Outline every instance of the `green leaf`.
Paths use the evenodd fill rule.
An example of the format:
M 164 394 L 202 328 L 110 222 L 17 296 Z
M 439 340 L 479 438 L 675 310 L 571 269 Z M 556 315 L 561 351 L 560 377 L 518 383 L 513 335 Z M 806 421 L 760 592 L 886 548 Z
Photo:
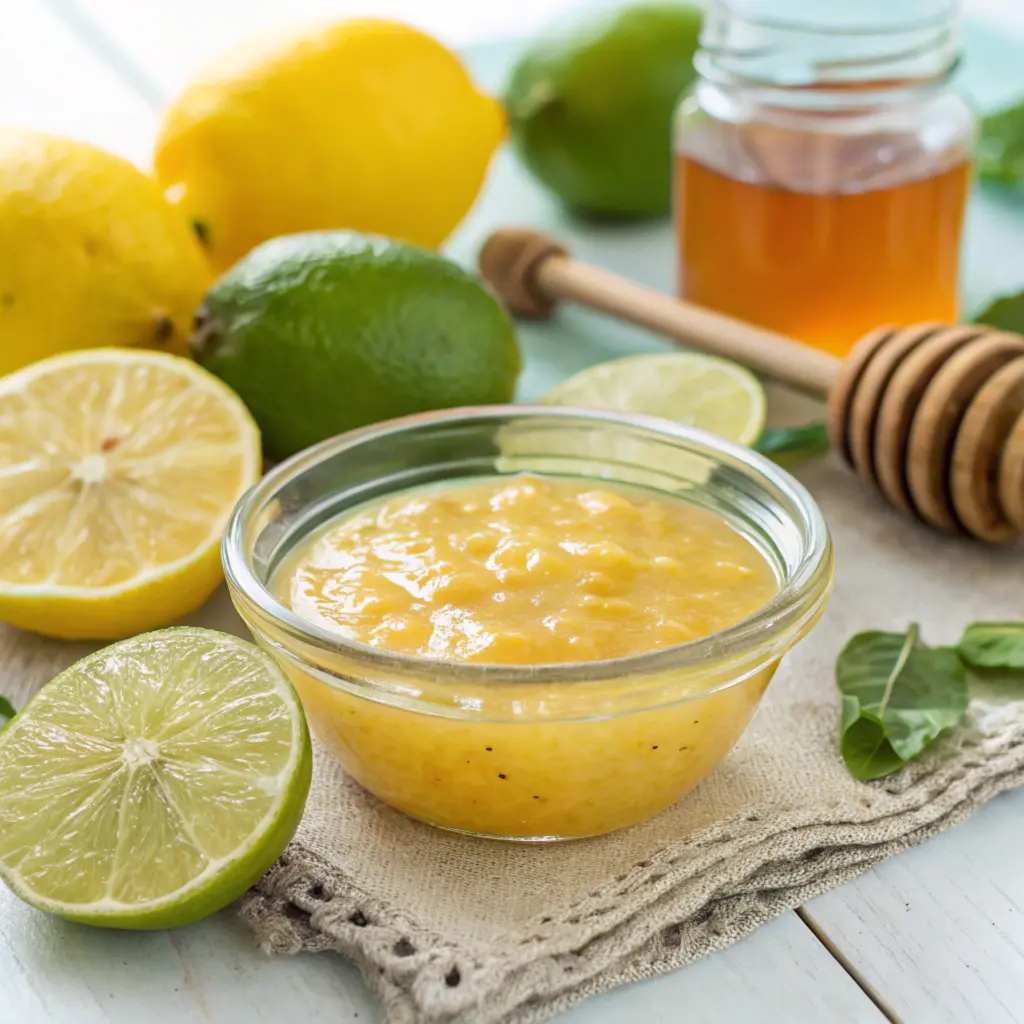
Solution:
M 976 156 L 976 164 L 981 177 L 1004 183 L 1016 184 L 1024 181 L 1024 101 L 989 115 L 982 120 Z
M 12 705 L 7 699 L 0 697 L 0 731 L 7 723 L 7 722 L 14 718 L 16 713 Z
M 927 748 L 945 730 L 959 723 L 967 708 L 968 693 L 965 672 L 957 652 L 950 648 L 930 648 L 921 643 L 916 623 L 904 633 L 868 632 L 855 635 L 842 650 L 836 664 L 836 681 L 843 696 L 840 751 L 853 777 L 864 781 L 892 774 Z
M 974 322 L 984 324 L 1002 330 L 1018 333 L 1024 333 L 1024 291 L 1016 294 L 998 298 L 974 318 Z
M 829 450 L 830 445 L 827 425 L 822 422 L 814 422 L 799 427 L 771 428 L 765 430 L 753 446 L 755 450 L 783 466 L 787 466 L 803 460 L 826 454 Z
M 1024 669 L 1024 622 L 980 622 L 968 626 L 957 648 L 962 661 L 974 668 L 987 669 Z

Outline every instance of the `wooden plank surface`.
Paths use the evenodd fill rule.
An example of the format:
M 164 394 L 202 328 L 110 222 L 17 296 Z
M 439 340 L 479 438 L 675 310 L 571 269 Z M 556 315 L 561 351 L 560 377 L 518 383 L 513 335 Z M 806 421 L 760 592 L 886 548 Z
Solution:
M 106 933 L 57 921 L 27 908 L 0 886 L 0 1021 L 9 1024 L 182 1024 L 246 1022 L 276 1024 L 290 1020 L 321 1024 L 379 1024 L 383 1015 L 352 965 L 331 953 L 267 958 L 254 951 L 247 929 L 227 911 L 186 929 L 148 934 Z M 775 920 L 738 945 L 683 970 L 593 998 L 560 1017 L 565 1024 L 678 1024 L 683 1007 L 687 1024 L 747 1024 L 883 1024 L 885 1018 L 792 913 Z
M 552 8 L 569 6 L 576 0 L 523 0 L 501 5 L 413 0 L 233 0 L 189 0 L 157 4 L 118 0 L 25 0 L 8 6 L 0 42 L 0 118 L 87 138 L 145 164 L 154 126 L 151 99 L 174 92 L 196 65 L 246 30 L 299 16 L 372 9 L 422 23 L 455 42 L 532 29 Z M 852 884 L 818 899 L 807 908 L 815 924 L 906 1024 L 1024 1022 L 1024 887 L 1015 863 L 1024 842 L 1024 793 L 998 800 L 964 827 L 893 860 Z M 378 1021 L 380 1016 L 354 968 L 332 955 L 266 960 L 254 951 L 247 933 L 227 912 L 180 932 L 135 936 L 99 933 L 48 919 L 25 908 L 0 888 L 0 1020 L 31 1024 L 151 1021 L 155 1024 L 243 1020 Z M 742 943 L 685 970 L 598 997 L 564 1016 L 566 1024 L 625 1024 L 630 1021 L 785 1022 L 881 1021 L 880 1013 L 796 915 L 785 915 Z M 1024 22 L 1016 0 L 970 0 L 988 16 Z M 485 17 L 489 8 L 501 8 L 498 21 Z M 223 626 L 223 607 L 211 613 Z
M 9 891 L 0 885 L 0 1021 L 11 1024 L 195 1024 L 199 1022 L 273 1024 L 291 1020 L 312 1024 L 375 1024 L 383 1017 L 353 965 L 334 955 L 310 955 L 293 958 L 259 956 L 247 928 L 228 911 L 178 931 L 149 933 L 103 932 L 54 920 L 20 903 Z
M 453 45 L 461 46 L 510 37 L 526 37 L 553 19 L 582 5 L 608 3 L 604 0 L 430 0 L 252 0 L 185 0 L 141 3 L 136 0 L 42 0 L 69 20 L 93 23 L 128 58 L 152 91 L 170 97 L 202 63 L 239 39 L 242 34 L 261 31 L 290 21 L 369 14 L 399 19 L 424 28 Z M 961 0 L 964 10 L 972 16 L 1024 33 L 1024 5 L 1017 0 Z M 202 31 L 189 30 L 201 24 Z
M 363 15 L 395 18 L 424 28 L 455 46 L 532 33 L 553 17 L 589 0 L 430 0 L 224 0 L 139 3 L 135 0 L 44 0 L 71 20 L 85 20 L 101 27 L 104 35 L 128 56 L 152 88 L 170 97 L 201 64 L 244 35 L 295 21 Z
M 121 77 L 94 57 L 80 42 L 73 31 L 40 0 L 4 3 L 0 36 L 0 123 L 30 126 L 40 130 L 81 138 L 140 163 L 147 160 L 153 112 L 136 92 L 126 88 Z
M 822 957 L 823 947 L 794 913 L 775 919 L 738 944 L 671 974 L 619 988 L 583 1003 L 558 1018 L 558 1024 L 765 1024 L 880 1024 L 887 1020 L 833 957 Z
M 354 967 L 333 954 L 267 959 L 255 950 L 247 930 L 227 911 L 182 931 L 136 935 L 100 932 L 54 920 L 25 907 L 0 886 L 0 1020 L 31 1024 L 86 1024 L 146 1020 L 158 1024 L 247 1020 L 273 1022 L 294 1018 L 343 1024 L 380 1020 L 380 1013 Z M 145 56 L 110 51 L 108 37 L 63 0 L 31 0 L 0 40 L 0 117 L 91 140 L 146 165 L 155 118 L 150 100 L 162 83 L 144 77 Z M 882 1019 L 869 1001 L 794 914 L 785 916 L 734 948 L 683 971 L 589 1001 L 565 1019 L 608 1023 L 640 1019 L 671 1022 L 682 1005 L 693 1022 L 762 1019 L 818 1024 L 826 1007 L 834 1007 L 837 1021 L 872 1022 Z M 176 6 L 170 35 L 159 27 L 152 39 L 157 52 L 174 55 L 182 39 L 217 39 L 199 28 L 207 17 L 214 26 L 225 8 L 195 3 L 189 13 Z M 239 628 L 222 592 L 200 618 L 206 625 Z M 145 5 L 100 3 L 88 12 L 123 28 L 124 18 Z M 770 1016 L 760 1015 L 764 1004 L 774 1008 Z M 167 66 L 182 69 L 173 58 Z
M 1020 868 L 1024 846 L 1024 790 L 996 798 L 962 826 L 884 863 L 855 882 L 812 900 L 804 910 L 905 1024 L 1018 1024 L 1024 1020 L 1024 871 Z

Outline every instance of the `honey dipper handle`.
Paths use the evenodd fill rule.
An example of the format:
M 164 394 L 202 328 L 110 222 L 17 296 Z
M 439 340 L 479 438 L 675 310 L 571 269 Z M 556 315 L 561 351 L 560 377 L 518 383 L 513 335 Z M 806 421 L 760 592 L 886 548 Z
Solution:
M 784 336 L 668 296 L 604 269 L 571 259 L 557 242 L 538 232 L 524 229 L 504 229 L 491 236 L 480 253 L 480 270 L 514 313 L 521 315 L 545 315 L 558 300 L 568 300 L 655 331 L 679 343 L 728 358 L 811 395 L 826 398 L 841 366 L 838 359 L 803 345 Z

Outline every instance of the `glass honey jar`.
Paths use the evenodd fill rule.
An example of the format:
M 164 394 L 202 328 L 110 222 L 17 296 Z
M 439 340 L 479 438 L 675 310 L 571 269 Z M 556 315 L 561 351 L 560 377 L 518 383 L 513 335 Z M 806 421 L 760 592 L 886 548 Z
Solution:
M 956 320 L 959 247 L 976 127 L 972 112 L 950 85 L 960 57 L 955 0 L 711 0 L 695 64 L 700 78 L 678 108 L 674 134 L 674 199 L 681 297 L 785 334 L 840 356 L 877 325 Z

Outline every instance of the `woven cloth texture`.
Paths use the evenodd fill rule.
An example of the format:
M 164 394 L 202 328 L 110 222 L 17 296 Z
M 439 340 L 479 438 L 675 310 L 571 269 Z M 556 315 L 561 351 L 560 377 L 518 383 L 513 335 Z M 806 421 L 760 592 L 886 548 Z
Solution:
M 392 1024 L 536 1024 L 584 998 L 620 984 L 673 970 L 740 939 L 773 917 L 857 875 L 881 860 L 961 821 L 985 801 L 1024 779 L 1024 708 L 993 691 L 974 694 L 965 724 L 899 775 L 870 784 L 853 781 L 836 752 L 840 702 L 834 681 L 834 658 L 850 635 L 867 628 L 898 629 L 918 620 L 928 641 L 953 643 L 970 620 L 1021 617 L 1020 550 L 993 550 L 937 536 L 886 508 L 862 483 L 828 460 L 801 473 L 825 511 L 836 543 L 838 568 L 835 594 L 821 625 L 784 661 L 753 722 L 731 755 L 689 796 L 648 823 L 603 838 L 540 846 L 478 840 L 450 834 L 409 819 L 368 795 L 327 757 L 318 755 L 310 800 L 299 834 L 282 859 L 240 907 L 264 949 L 278 953 L 336 950 L 358 962 Z

